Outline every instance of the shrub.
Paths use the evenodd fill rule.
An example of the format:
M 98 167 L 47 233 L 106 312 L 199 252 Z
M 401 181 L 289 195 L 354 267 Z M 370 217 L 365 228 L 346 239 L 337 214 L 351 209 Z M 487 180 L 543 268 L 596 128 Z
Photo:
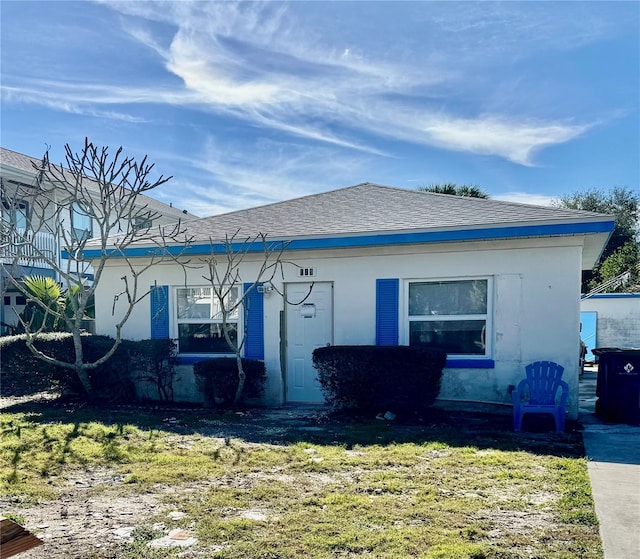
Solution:
M 203 360 L 194 364 L 194 372 L 199 389 L 205 394 L 205 406 L 217 401 L 227 405 L 233 403 L 238 385 L 238 371 L 236 358 L 228 357 Z M 266 378 L 264 361 L 242 358 L 242 365 L 246 376 L 242 398 L 255 398 L 261 396 Z
M 437 350 L 403 346 L 329 346 L 316 349 L 313 353 L 313 363 L 318 372 L 318 378 L 327 402 L 338 408 L 352 408 L 367 412 L 388 410 L 409 413 L 415 413 L 423 410 L 434 402 L 440 390 L 442 371 L 445 364 L 446 354 Z
M 123 340 L 121 346 L 126 353 L 129 364 L 128 368 L 136 374 L 135 381 L 145 381 L 155 385 L 159 399 L 163 401 L 174 401 L 173 385 L 175 374 L 175 368 L 177 361 L 177 346 L 175 340 L 167 339 L 149 339 L 137 341 Z
M 157 364 L 171 360 L 171 340 L 151 340 L 135 341 L 123 340 L 113 356 L 98 368 L 89 371 L 90 382 L 99 400 L 116 401 L 131 401 L 135 399 L 135 389 L 131 374 L 134 369 L 152 377 L 162 365 Z M 46 390 L 57 390 L 83 394 L 82 388 L 73 370 L 48 364 L 31 353 L 25 342 L 25 335 L 0 337 L 0 351 L 2 355 L 0 362 L 0 370 L 2 377 L 3 391 L 6 392 L 8 386 L 12 387 L 14 392 L 25 394 Z M 37 335 L 35 346 L 45 354 L 63 361 L 71 363 L 74 359 L 73 339 L 71 333 L 49 333 Z M 82 335 L 84 358 L 86 362 L 94 361 L 103 356 L 115 341 L 108 336 L 92 335 Z

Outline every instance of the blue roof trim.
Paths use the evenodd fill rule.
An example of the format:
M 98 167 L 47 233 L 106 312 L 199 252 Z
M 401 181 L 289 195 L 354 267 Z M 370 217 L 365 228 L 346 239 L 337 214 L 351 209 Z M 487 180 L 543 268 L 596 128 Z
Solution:
M 447 358 L 445 366 L 447 368 L 462 368 L 481 369 L 485 369 L 495 368 L 495 360 L 491 359 L 483 359 Z
M 287 250 L 307 250 L 341 248 L 354 248 L 371 246 L 482 240 L 528 237 L 560 236 L 586 234 L 609 233 L 614 230 L 614 221 L 600 221 L 598 222 L 562 224 L 533 225 L 457 230 L 405 233 L 385 233 L 370 235 L 361 235 L 291 240 L 290 242 L 272 240 L 271 245 L 277 248 L 281 243 L 285 244 Z M 124 254 L 131 257 L 160 256 L 164 254 L 179 254 L 183 250 L 181 246 L 170 246 L 165 249 L 142 247 L 132 247 L 125 250 Z M 184 252 L 184 256 L 201 254 L 224 253 L 226 248 L 220 243 L 193 244 Z M 100 258 L 102 250 L 85 249 L 84 254 L 85 259 Z M 248 247 L 248 252 L 263 252 L 264 248 L 260 241 Z M 247 250 L 246 246 L 238 243 L 233 250 Z M 109 254 L 116 251 L 110 249 Z

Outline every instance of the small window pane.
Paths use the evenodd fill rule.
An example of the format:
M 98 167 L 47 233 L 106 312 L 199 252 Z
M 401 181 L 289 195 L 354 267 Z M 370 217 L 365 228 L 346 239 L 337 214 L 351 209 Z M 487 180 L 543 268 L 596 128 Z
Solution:
M 74 203 L 72 210 L 72 233 L 75 240 L 81 242 L 92 237 L 92 220 L 90 216 L 83 212 L 78 204 Z
M 465 280 L 461 281 L 423 282 L 409 283 L 409 316 L 444 315 L 454 315 L 487 314 L 487 280 Z
M 177 316 L 179 320 L 200 319 L 208 320 L 211 319 L 222 319 L 222 311 L 220 303 L 217 297 L 212 292 L 211 288 L 204 287 L 200 288 L 182 288 L 177 290 Z M 228 308 L 236 303 L 238 299 L 238 287 L 233 287 L 230 291 L 226 304 Z M 235 320 L 239 317 L 237 308 L 231 313 L 229 313 L 228 318 Z
M 439 349 L 449 354 L 485 355 L 485 336 L 486 320 L 471 320 L 465 321 L 453 320 L 451 321 L 410 321 L 410 345 Z
M 212 314 L 211 303 L 211 288 L 189 288 L 187 289 L 178 289 L 177 296 L 177 313 L 178 319 L 210 319 Z
M 221 324 L 181 324 L 178 326 L 179 332 L 179 351 L 182 353 L 234 353 L 233 349 L 228 345 L 225 339 Z M 230 332 L 230 337 L 235 345 L 237 343 L 237 325 L 233 324 L 229 324 Z

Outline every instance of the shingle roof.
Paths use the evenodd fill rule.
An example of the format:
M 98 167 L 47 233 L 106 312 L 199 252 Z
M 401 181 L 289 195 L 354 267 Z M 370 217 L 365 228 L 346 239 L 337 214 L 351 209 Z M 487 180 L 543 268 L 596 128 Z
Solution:
M 35 158 L 13 151 L 0 147 L 0 166 L 19 171 L 31 176 L 35 179 L 36 173 L 34 165 L 41 166 L 41 158 Z M 188 216 L 184 215 L 183 211 L 150 197 L 141 194 L 139 200 L 144 202 L 149 209 L 157 212 L 168 218 L 185 219 L 186 217 L 193 218 L 194 216 L 190 215 Z
M 612 221 L 611 216 L 584 211 L 430 193 L 368 183 L 353 186 L 276 203 L 195 220 L 187 224 L 189 233 L 197 241 L 219 240 L 240 230 L 242 237 L 262 233 L 273 239 L 290 239 L 295 238 L 441 230 L 514 225 L 529 225 L 601 221 Z

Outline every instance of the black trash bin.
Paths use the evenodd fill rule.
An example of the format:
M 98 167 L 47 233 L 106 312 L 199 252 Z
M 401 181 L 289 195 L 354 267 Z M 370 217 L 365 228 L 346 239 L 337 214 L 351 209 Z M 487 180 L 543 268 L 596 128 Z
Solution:
M 640 424 L 640 349 L 600 348 L 595 348 L 591 352 L 598 357 L 598 373 L 596 391 L 596 415 L 608 421 L 635 424 Z

